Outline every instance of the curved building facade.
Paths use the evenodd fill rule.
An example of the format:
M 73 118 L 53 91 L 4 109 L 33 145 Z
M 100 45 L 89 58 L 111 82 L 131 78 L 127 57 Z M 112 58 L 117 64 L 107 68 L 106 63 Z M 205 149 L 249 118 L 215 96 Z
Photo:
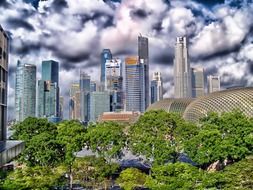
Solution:
M 250 117 L 253 117 L 253 87 L 250 87 L 246 88 L 239 88 L 226 90 L 212 93 L 201 97 L 192 102 L 185 110 L 183 115 L 184 119 L 188 120 L 189 121 L 196 122 L 201 118 L 205 117 L 209 112 L 216 112 L 220 113 L 225 112 L 229 112 L 235 109 L 239 109 L 241 111 L 246 115 Z
M 156 102 L 148 107 L 147 111 L 156 110 L 160 110 L 160 109 L 164 110 L 168 112 L 174 112 L 178 113 L 182 115 L 187 107 L 194 99 L 188 98 L 167 98 L 160 101 Z

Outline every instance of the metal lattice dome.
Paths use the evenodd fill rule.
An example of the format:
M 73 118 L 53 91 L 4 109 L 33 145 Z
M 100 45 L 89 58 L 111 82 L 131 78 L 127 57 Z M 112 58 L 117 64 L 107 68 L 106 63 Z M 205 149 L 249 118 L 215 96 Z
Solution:
M 187 121 L 197 122 L 200 118 L 205 117 L 208 113 L 209 112 L 216 112 L 220 113 L 225 112 L 229 112 L 235 109 L 239 109 L 241 111 L 246 115 L 250 117 L 253 117 L 253 87 L 250 87 L 246 88 L 239 88 L 226 90 L 212 93 L 198 98 L 194 101 L 188 106 L 187 107 L 183 115 L 184 119 L 189 120 Z
M 187 99 L 181 98 L 182 99 L 171 98 L 168 98 L 164 99 L 154 103 L 147 108 L 147 111 L 156 110 L 160 110 L 160 109 L 164 110 L 168 112 L 174 112 L 178 113 L 182 115 L 187 107 L 194 99 L 186 98 Z

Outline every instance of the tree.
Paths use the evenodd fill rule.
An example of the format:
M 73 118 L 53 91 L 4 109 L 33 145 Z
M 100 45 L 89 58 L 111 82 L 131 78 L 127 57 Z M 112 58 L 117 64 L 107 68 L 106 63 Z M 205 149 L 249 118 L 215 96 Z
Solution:
M 117 178 L 116 183 L 117 183 L 125 190 L 132 190 L 138 187 L 144 187 L 147 179 L 147 175 L 139 170 L 135 168 L 129 168 L 124 170 L 119 174 L 121 175 Z
M 38 189 L 43 190 L 52 189 L 52 188 L 57 186 L 61 186 L 64 181 L 64 178 L 62 178 L 63 173 L 61 173 L 61 170 L 56 169 L 58 168 L 52 169 L 49 167 L 45 166 L 41 167 L 42 166 L 37 166 L 35 167 L 28 167 L 17 169 L 9 175 L 2 185 L 1 189 L 6 190 L 17 190 Z
M 157 111 L 153 111 L 147 112 L 142 116 L 140 118 L 137 123 L 130 127 L 129 134 L 129 145 L 132 151 L 136 154 L 145 155 L 152 163 L 153 161 L 157 164 L 162 164 L 169 161 L 174 161 L 177 157 L 176 147 L 176 143 L 175 138 L 173 134 L 174 129 L 177 127 L 177 122 L 179 118 L 177 115 L 161 110 Z
M 200 122 L 200 126 L 198 132 L 193 135 L 191 139 L 184 141 L 184 147 L 185 151 L 191 159 L 199 164 L 204 168 L 208 167 L 212 163 L 216 161 L 225 162 L 233 162 L 238 161 L 244 158 L 248 155 L 253 153 L 253 120 L 247 117 L 240 112 L 236 110 L 230 113 L 224 113 L 220 115 L 214 113 L 210 113 L 207 117 L 202 119 Z
M 120 157 L 122 153 L 122 149 L 124 148 L 126 140 L 126 136 L 123 130 L 124 130 L 124 126 L 114 122 L 105 122 L 103 123 L 99 123 L 95 125 L 97 126 L 92 126 L 88 127 L 88 130 L 86 136 L 86 146 L 90 148 L 93 152 L 97 152 L 99 155 L 104 157 L 110 161 L 113 158 L 118 158 Z

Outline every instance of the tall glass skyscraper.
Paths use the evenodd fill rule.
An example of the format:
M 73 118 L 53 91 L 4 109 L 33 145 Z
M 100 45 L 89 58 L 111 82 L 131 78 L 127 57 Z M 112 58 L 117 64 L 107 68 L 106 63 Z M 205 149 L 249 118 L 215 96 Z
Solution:
M 46 118 L 53 117 L 59 117 L 60 113 L 59 112 L 59 88 L 58 84 L 59 80 L 59 63 L 55 61 L 51 60 L 47 61 L 43 61 L 42 64 L 42 79 L 38 81 L 38 86 L 37 115 L 39 117 L 48 117 Z
M 163 83 L 161 75 L 161 72 L 154 72 L 153 74 L 153 78 L 151 82 L 151 88 L 150 86 L 151 92 L 150 90 L 151 94 L 151 104 L 156 103 L 154 102 L 159 101 L 163 99 Z
M 144 101 L 145 103 L 144 96 L 144 92 L 143 94 L 144 88 L 143 79 L 144 77 L 143 68 L 139 62 L 139 58 L 137 57 L 127 57 L 125 60 L 125 70 L 126 98 L 126 111 L 134 111 L 145 112 L 145 106 Z
M 112 59 L 106 61 L 106 71 L 105 86 L 105 90 L 109 92 L 110 94 L 110 111 L 114 112 L 117 111 L 121 111 L 124 109 L 123 98 L 123 85 L 122 68 L 122 64 L 120 59 Z
M 191 68 L 192 72 L 191 76 L 192 80 L 192 97 L 194 98 L 202 96 L 204 96 L 204 69 L 201 67 L 193 67 L 195 68 Z
M 140 71 L 142 78 L 140 78 L 141 86 L 141 110 L 145 110 L 140 112 L 144 112 L 147 108 L 149 105 L 149 53 L 148 38 L 140 35 L 139 37 L 138 35 L 138 53 L 139 59 Z
M 16 75 L 15 92 L 15 111 L 16 121 L 22 121 L 26 118 L 30 116 L 35 118 L 36 112 L 36 67 L 35 65 L 22 63 L 19 61 L 17 63 Z
M 175 98 L 188 98 L 192 97 L 192 89 L 191 85 L 192 83 L 191 78 L 191 74 L 190 65 L 188 59 L 188 58 L 187 37 L 177 37 L 176 39 L 175 50 L 174 69 L 174 85 L 175 95 L 174 93 Z
M 90 96 L 91 82 L 90 76 L 85 73 L 81 72 L 80 75 L 80 79 L 79 83 L 80 89 L 80 108 L 81 120 L 85 122 L 88 122 L 90 120 L 89 113 L 90 112 L 89 101 Z
M 106 64 L 106 60 L 110 60 L 112 59 L 112 55 L 110 49 L 103 49 L 102 53 L 101 54 L 101 72 L 100 81 L 103 85 L 105 82 L 105 77 L 106 73 L 105 72 Z

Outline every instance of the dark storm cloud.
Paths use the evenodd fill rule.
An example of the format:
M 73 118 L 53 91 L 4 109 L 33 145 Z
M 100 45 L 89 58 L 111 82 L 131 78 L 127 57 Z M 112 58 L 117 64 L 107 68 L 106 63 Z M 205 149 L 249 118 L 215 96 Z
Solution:
M 8 3 L 7 0 L 0 0 L 0 7 L 8 8 L 10 5 L 9 1 Z
M 253 61 L 249 60 L 247 61 L 249 72 L 252 76 L 253 73 Z
M 95 22 L 98 27 L 100 27 L 100 29 L 103 29 L 114 25 L 113 20 L 114 19 L 112 15 L 107 14 L 103 12 L 95 11 L 97 12 L 86 13 L 88 14 L 82 14 L 76 15 L 80 20 L 81 18 L 81 20 L 83 24 L 87 22 L 91 21 Z
M 232 74 L 231 76 L 231 73 L 224 73 L 221 77 L 221 86 L 224 88 L 230 88 L 239 87 L 243 87 L 247 86 L 248 79 L 247 81 L 247 79 L 242 77 L 243 78 L 234 78 Z
M 151 13 L 152 12 L 147 12 L 146 10 L 142 9 L 134 9 L 130 11 L 130 16 L 134 19 L 144 19 L 148 17 Z
M 54 0 L 52 4 L 51 5 L 52 9 L 58 12 L 61 12 L 64 8 L 68 8 L 68 2 L 67 4 L 66 0 Z
M 164 52 L 160 52 L 160 54 L 157 54 L 153 56 L 155 57 L 151 58 L 151 62 L 156 63 L 154 64 L 167 65 L 173 65 L 174 56 L 171 52 L 170 54 L 169 51 L 162 51 Z
M 21 57 L 25 56 L 31 53 L 35 53 L 35 52 L 40 50 L 42 46 L 40 43 L 37 43 L 32 41 L 28 41 L 24 42 L 23 40 L 19 38 L 14 38 L 16 39 L 11 39 L 10 48 L 10 52 L 13 54 L 17 55 Z
M 154 24 L 153 23 L 152 29 L 158 32 L 159 32 L 163 29 L 162 24 L 162 22 L 160 21 L 158 22 Z
M 68 53 L 70 54 L 65 54 L 64 51 L 62 51 L 58 49 L 57 49 L 54 47 L 49 48 L 51 47 L 48 48 L 53 51 L 55 55 L 56 56 L 66 61 L 66 64 L 70 64 L 69 65 L 69 68 L 76 68 L 71 66 L 72 65 L 75 63 L 77 63 L 83 61 L 88 60 L 90 56 L 90 53 L 89 52 L 85 52 L 78 54 L 74 54 Z M 66 69 L 68 66 L 66 65 Z
M 29 23 L 21 18 L 15 18 L 11 17 L 13 18 L 7 18 L 6 23 L 7 21 L 7 25 L 10 26 L 8 27 L 12 29 L 23 28 L 29 31 L 35 31 L 34 27 Z
M 222 4 L 226 1 L 222 0 L 194 0 L 197 2 L 207 6 L 213 6 L 218 4 Z

